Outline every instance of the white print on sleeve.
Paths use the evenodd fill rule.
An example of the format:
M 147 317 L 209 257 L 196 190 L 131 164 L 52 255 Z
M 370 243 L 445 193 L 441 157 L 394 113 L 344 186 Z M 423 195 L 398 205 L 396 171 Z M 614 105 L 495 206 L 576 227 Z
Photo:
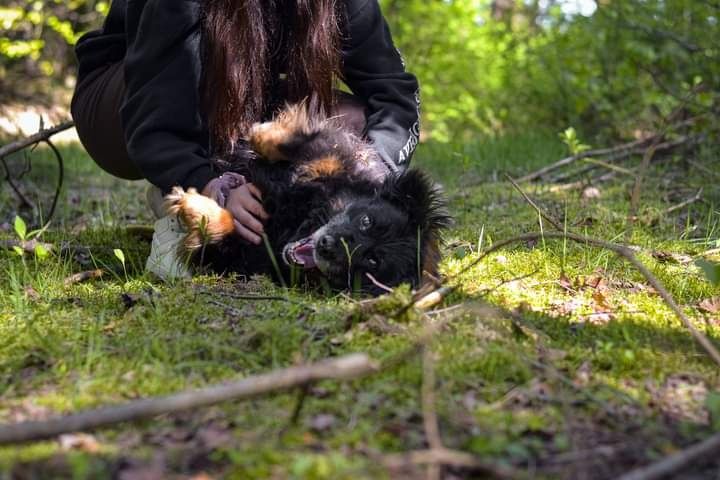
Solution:
M 403 164 L 409 159 L 415 150 L 419 142 L 420 132 L 420 125 L 419 121 L 420 115 L 420 94 L 419 89 L 415 93 L 415 99 L 417 107 L 417 115 L 418 119 L 409 130 L 410 137 L 405 145 L 399 153 L 398 164 Z

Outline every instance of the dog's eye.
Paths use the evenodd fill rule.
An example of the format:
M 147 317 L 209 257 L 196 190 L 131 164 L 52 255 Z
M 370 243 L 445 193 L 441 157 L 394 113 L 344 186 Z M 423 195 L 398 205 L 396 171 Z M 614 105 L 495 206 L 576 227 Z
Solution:
M 373 270 L 377 268 L 379 266 L 380 262 L 376 257 L 371 256 L 366 259 L 368 267 Z
M 364 215 L 360 218 L 359 225 L 360 229 L 364 231 L 369 229 L 372 225 L 372 220 L 368 215 Z

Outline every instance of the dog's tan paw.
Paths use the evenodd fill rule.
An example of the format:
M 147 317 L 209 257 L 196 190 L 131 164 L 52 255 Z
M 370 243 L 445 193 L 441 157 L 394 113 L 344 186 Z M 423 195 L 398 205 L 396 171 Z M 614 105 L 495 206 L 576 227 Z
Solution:
M 169 214 L 177 216 L 186 228 L 188 232 L 184 241 L 184 245 L 187 251 L 191 252 L 205 245 L 216 243 L 234 232 L 234 223 L 232 214 L 218 205 L 214 200 L 198 193 L 193 187 L 186 191 L 179 187 L 174 187 L 171 193 L 165 197 L 165 206 Z
M 312 116 L 304 103 L 288 106 L 275 117 L 272 121 L 254 124 L 249 131 L 248 140 L 250 145 L 262 158 L 271 163 L 291 160 L 283 151 L 283 146 L 288 145 L 299 138 L 310 135 L 321 126 L 322 122 Z
M 298 168 L 295 177 L 296 181 L 307 182 L 322 178 L 334 176 L 344 173 L 345 169 L 341 160 L 336 155 L 330 154 L 311 161 L 304 164 Z

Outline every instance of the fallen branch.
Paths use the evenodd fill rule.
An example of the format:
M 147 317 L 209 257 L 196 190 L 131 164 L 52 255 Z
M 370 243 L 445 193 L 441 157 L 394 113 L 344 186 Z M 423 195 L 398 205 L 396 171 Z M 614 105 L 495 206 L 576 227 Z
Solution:
M 509 479 L 526 478 L 526 476 L 514 469 L 484 462 L 470 454 L 444 448 L 439 449 L 419 450 L 405 453 L 389 455 L 383 458 L 383 462 L 387 468 L 394 469 L 400 469 L 409 465 L 444 465 L 467 469 L 500 479 Z
M 703 188 L 700 188 L 694 196 L 687 199 L 680 203 L 668 208 L 664 210 L 663 214 L 668 214 L 681 209 L 694 203 L 702 199 Z
M 686 449 L 648 466 L 639 468 L 621 476 L 618 480 L 654 480 L 664 478 L 673 474 L 705 457 L 717 456 L 720 451 L 720 434 L 715 434 L 707 439 Z
M 23 204 L 34 209 L 35 207 L 15 183 L 5 159 L 9 155 L 28 147 L 42 142 L 47 144 L 57 159 L 58 165 L 58 179 L 53 200 L 45 221 L 43 228 L 47 228 L 54 214 L 61 191 L 64 179 L 64 164 L 62 156 L 60 152 L 50 139 L 53 135 L 73 127 L 75 122 L 69 121 L 47 129 L 43 129 L 27 138 L 16 141 L 4 146 L 0 147 L 0 160 L 5 171 L 5 179 Z
M 675 140 L 663 142 L 660 142 L 663 136 L 662 134 L 657 134 L 650 137 L 609 148 L 590 150 L 585 151 L 575 155 L 567 157 L 537 170 L 517 179 L 520 183 L 534 180 L 547 174 L 548 173 L 585 158 L 609 155 L 611 160 L 615 161 L 635 155 L 642 154 L 647 150 L 648 144 L 655 144 L 655 152 L 663 151 L 672 149 L 689 142 L 693 142 L 698 139 L 698 136 L 682 136 Z M 683 126 L 684 122 L 673 127 L 676 128 Z
M 559 231 L 564 231 L 565 229 L 559 223 L 543 210 L 522 190 L 518 184 L 510 175 L 506 174 L 506 177 L 517 191 L 521 194 L 527 203 L 531 205 L 541 217 L 548 221 L 549 223 Z
M 97 269 L 76 273 L 69 276 L 63 282 L 65 287 L 66 287 L 89 280 L 101 278 L 104 274 L 104 270 Z
M 317 363 L 280 369 L 269 373 L 248 377 L 238 381 L 158 398 L 136 400 L 120 405 L 91 410 L 45 421 L 29 422 L 7 425 L 0 425 L 0 445 L 28 442 L 51 438 L 64 433 L 86 431 L 122 422 L 133 421 L 207 406 L 231 400 L 240 400 L 306 385 L 322 380 L 350 380 L 378 372 L 378 366 L 366 354 L 352 354 L 345 356 L 321 361 Z
M 41 130 L 38 132 L 26 138 L 12 142 L 4 146 L 0 147 L 0 157 L 4 157 L 28 147 L 40 142 L 45 141 L 56 134 L 74 127 L 74 122 L 70 121 L 59 124 L 56 126 Z
M 0 248 L 5 249 L 13 250 L 17 247 L 21 248 L 24 252 L 32 254 L 34 253 L 36 248 L 38 245 L 44 248 L 49 252 L 54 251 L 55 247 L 54 245 L 49 243 L 41 242 L 35 239 L 22 241 L 18 240 L 0 240 Z
M 436 381 L 435 372 L 435 363 L 432 349 L 430 343 L 424 345 L 422 358 L 423 372 L 421 392 L 421 396 L 423 423 L 426 439 L 431 451 L 444 451 L 445 448 L 440 435 L 439 426 L 435 404 L 435 385 Z M 441 474 L 440 467 L 440 462 L 433 462 L 428 464 L 428 472 L 427 476 L 428 480 L 440 479 Z

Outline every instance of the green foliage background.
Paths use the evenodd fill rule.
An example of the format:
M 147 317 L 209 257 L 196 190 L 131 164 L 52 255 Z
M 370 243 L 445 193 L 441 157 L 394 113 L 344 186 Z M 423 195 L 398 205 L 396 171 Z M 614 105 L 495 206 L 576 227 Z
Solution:
M 718 87 L 720 83 L 719 29 L 720 3 L 710 0 L 583 0 L 585 4 L 595 4 L 597 10 L 589 16 L 570 13 L 566 6 L 580 3 L 573 0 L 380 0 L 409 68 L 421 78 L 425 134 L 438 141 L 461 140 L 479 135 L 496 135 L 514 131 L 541 130 L 559 131 L 572 124 L 586 136 L 627 137 L 634 131 L 652 127 L 653 123 L 684 102 L 690 114 L 717 110 Z M 110 2 L 94 0 L 11 0 L 0 8 L 0 83 L 5 99 L 12 95 L 36 95 L 36 91 L 27 92 L 28 79 L 49 79 L 60 85 L 70 85 L 74 67 L 72 45 L 83 32 L 100 25 Z

